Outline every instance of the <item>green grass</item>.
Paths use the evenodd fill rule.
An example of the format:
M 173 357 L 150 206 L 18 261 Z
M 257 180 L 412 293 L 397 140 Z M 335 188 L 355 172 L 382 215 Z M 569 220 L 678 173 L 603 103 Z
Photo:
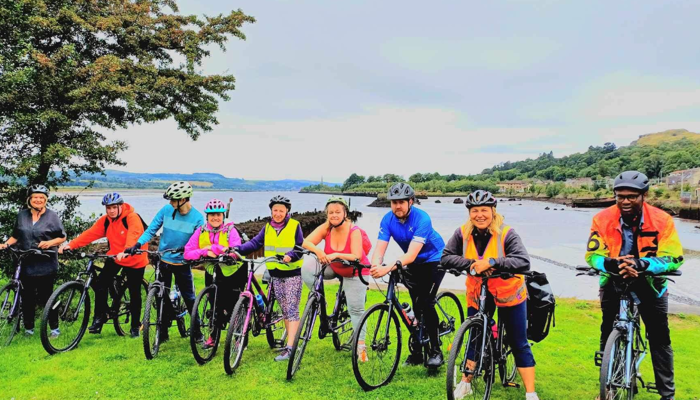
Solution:
M 17 337 L 10 347 L 0 351 L 1 399 L 138 399 L 191 398 L 280 399 L 445 399 L 445 367 L 430 377 L 422 367 L 400 367 L 392 382 L 386 387 L 367 393 L 361 390 L 353 375 L 349 352 L 335 352 L 330 338 L 310 342 L 300 370 L 291 383 L 286 381 L 287 364 L 273 362 L 275 353 L 268 348 L 264 335 L 253 338 L 243 356 L 242 364 L 233 376 L 226 376 L 222 364 L 222 346 L 212 362 L 204 366 L 198 366 L 191 355 L 188 339 L 179 338 L 175 327 L 171 328 L 171 340 L 164 344 L 156 360 L 147 361 L 143 355 L 142 341 L 116 336 L 111 325 L 106 325 L 101 335 L 86 335 L 78 348 L 70 353 L 48 356 L 41 346 L 38 334 L 31 338 Z M 557 325 L 546 340 L 532 347 L 537 363 L 537 390 L 541 399 L 594 399 L 598 389 L 598 369 L 593 365 L 592 354 L 597 347 L 600 317 L 600 311 L 595 303 L 571 299 L 559 299 L 556 319 Z M 700 382 L 695 378 L 700 367 L 700 342 L 698 338 L 700 318 L 685 314 L 683 318 L 671 317 L 671 326 L 675 355 L 677 399 L 699 399 Z M 524 399 L 524 389 L 504 389 L 496 385 L 492 399 Z M 643 376 L 648 379 L 653 377 L 650 356 L 643 364 Z M 378 291 L 370 291 L 368 305 L 383 299 Z M 638 399 L 646 400 L 658 399 L 658 395 L 640 392 Z M 202 272 L 196 272 L 196 287 L 203 288 Z M 407 335 L 404 335 L 402 359 L 407 355 Z M 338 288 L 334 285 L 328 285 L 329 296 Z M 401 295 L 408 301 L 407 292 Z

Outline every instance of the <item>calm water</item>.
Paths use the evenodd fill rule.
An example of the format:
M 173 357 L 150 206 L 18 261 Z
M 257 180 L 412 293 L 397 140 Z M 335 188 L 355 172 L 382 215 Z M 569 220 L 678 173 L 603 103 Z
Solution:
M 533 201 L 501 202 L 497 208 L 505 217 L 508 224 L 519 233 L 532 257 L 532 268 L 547 274 L 557 296 L 590 299 L 597 299 L 597 277 L 576 277 L 572 267 L 585 264 L 584 256 L 591 220 L 597 209 L 573 209 L 558 205 Z M 233 198 L 231 218 L 235 223 L 269 215 L 268 200 L 277 193 L 267 192 L 229 192 L 195 193 L 192 201 L 194 206 L 201 210 L 210 198 L 216 197 L 224 201 Z M 453 204 L 453 198 L 440 198 L 441 204 L 435 204 L 436 197 L 422 201 L 421 208 L 430 215 L 434 226 L 446 242 L 460 225 L 466 220 L 467 212 L 464 205 Z M 671 284 L 671 294 L 679 297 L 672 297 L 672 303 L 691 303 L 700 304 L 700 296 L 697 287 L 700 282 L 700 258 L 690 256 L 682 267 L 683 276 L 676 279 L 677 284 Z M 373 240 L 377 237 L 380 220 L 389 209 L 366 207 L 373 199 L 366 197 L 351 197 L 351 208 L 362 212 L 363 216 L 358 223 Z M 141 193 L 124 194 L 128 202 L 132 204 L 148 223 L 165 203 L 161 193 Z M 287 192 L 286 196 L 292 200 L 294 211 L 304 211 L 319 210 L 323 208 L 328 195 Z M 675 222 L 684 248 L 700 251 L 700 229 L 694 227 L 700 222 L 676 219 Z M 100 203 L 101 195 L 81 195 L 81 211 L 87 214 L 105 212 Z M 442 285 L 447 288 L 464 289 L 464 278 L 448 275 Z M 399 248 L 392 242 L 385 258 L 388 262 L 401 254 Z

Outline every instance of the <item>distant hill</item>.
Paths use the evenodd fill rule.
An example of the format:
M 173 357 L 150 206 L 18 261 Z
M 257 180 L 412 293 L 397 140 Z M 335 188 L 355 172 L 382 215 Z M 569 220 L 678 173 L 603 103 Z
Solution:
M 641 135 L 639 139 L 631 143 L 632 146 L 637 145 L 648 145 L 655 146 L 664 143 L 672 142 L 684 139 L 692 141 L 700 142 L 700 134 L 691 132 L 685 129 L 675 129 L 662 132 Z
M 65 186 L 75 186 L 84 187 L 91 183 L 96 188 L 124 188 L 147 189 L 162 189 L 166 188 L 175 181 L 187 181 L 196 188 L 241 191 L 264 191 L 283 190 L 296 191 L 305 186 L 319 184 L 319 181 L 303 180 L 279 180 L 275 181 L 253 180 L 247 180 L 239 178 L 229 178 L 220 174 L 212 173 L 179 174 L 167 173 L 154 174 L 142 173 L 135 173 L 113 170 L 106 170 L 105 175 L 97 174 L 87 174 L 77 178 L 73 176 L 70 182 Z M 324 182 L 325 185 L 336 186 L 340 184 Z

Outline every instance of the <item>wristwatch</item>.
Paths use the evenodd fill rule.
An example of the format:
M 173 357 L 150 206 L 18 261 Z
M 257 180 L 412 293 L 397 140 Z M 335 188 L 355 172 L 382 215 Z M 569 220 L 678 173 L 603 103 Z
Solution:
M 492 268 L 496 266 L 496 260 L 493 258 L 489 258 L 489 264 L 491 268 L 492 266 Z

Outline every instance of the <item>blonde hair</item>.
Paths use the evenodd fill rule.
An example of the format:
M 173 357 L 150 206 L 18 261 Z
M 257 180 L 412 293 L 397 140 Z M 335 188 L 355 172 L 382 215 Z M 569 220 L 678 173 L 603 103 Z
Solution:
M 491 207 L 492 213 L 492 220 L 491 224 L 487 228 L 490 232 L 495 237 L 499 236 L 501 232 L 500 228 L 504 221 L 504 217 L 496 211 L 496 207 Z M 467 221 L 466 226 L 465 239 L 470 235 L 471 235 L 475 227 L 470 217 Z

